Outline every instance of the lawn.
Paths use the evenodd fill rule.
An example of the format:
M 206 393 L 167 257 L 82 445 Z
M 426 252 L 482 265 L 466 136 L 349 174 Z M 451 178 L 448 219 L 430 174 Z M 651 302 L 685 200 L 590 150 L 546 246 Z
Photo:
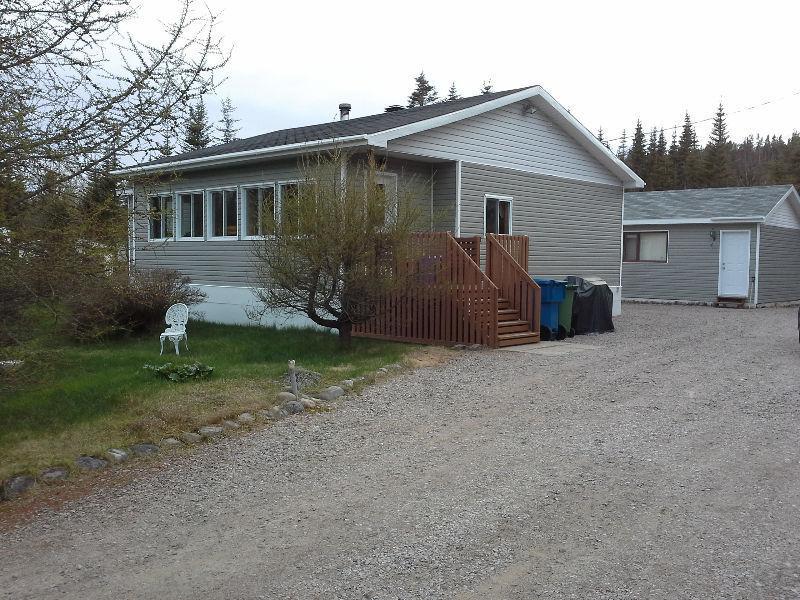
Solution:
M 123 447 L 139 441 L 153 441 L 226 418 L 272 405 L 289 358 L 297 360 L 297 365 L 324 374 L 320 387 L 369 372 L 388 363 L 401 362 L 412 346 L 354 338 L 352 348 L 340 351 L 336 335 L 308 329 L 280 329 L 221 325 L 197 322 L 190 325 L 190 352 L 185 352 L 177 361 L 174 353 L 160 357 L 157 336 L 88 345 L 75 345 L 56 338 L 39 338 L 20 351 L 27 359 L 24 367 L 10 379 L 0 381 L 0 479 L 22 471 L 34 474 L 46 466 L 70 465 L 79 454 L 102 454 L 108 447 Z M 168 382 L 143 369 L 144 363 L 161 364 L 168 361 L 185 363 L 198 361 L 215 367 L 209 379 L 182 383 Z

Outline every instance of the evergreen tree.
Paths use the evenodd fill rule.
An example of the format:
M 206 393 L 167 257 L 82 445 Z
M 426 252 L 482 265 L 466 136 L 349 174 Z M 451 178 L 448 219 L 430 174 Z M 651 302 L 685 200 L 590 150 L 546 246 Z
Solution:
M 646 175 L 646 152 L 643 129 L 641 121 L 637 120 L 635 131 L 629 152 L 628 152 L 626 161 L 629 167 L 636 173 L 642 175 Z
M 725 187 L 733 184 L 733 177 L 731 161 L 731 151 L 728 136 L 723 105 L 720 103 L 715 116 L 709 142 L 704 150 L 705 165 L 705 187 Z
M 668 176 L 665 180 L 665 185 L 664 189 L 676 189 L 678 186 L 678 166 L 679 147 L 677 139 L 677 126 L 675 126 L 672 131 L 672 138 L 668 153 Z
M 480 90 L 480 94 L 485 95 L 485 94 L 489 94 L 493 92 L 493 85 L 491 79 L 484 81 Z
M 627 156 L 628 151 L 627 146 L 627 134 L 625 129 L 623 129 L 617 151 L 617 155 L 619 159 L 625 161 Z
M 606 141 L 604 137 L 603 129 L 601 126 L 598 131 L 597 137 L 598 141 L 602 143 L 605 147 L 610 149 L 609 146 L 608 142 Z
M 234 115 L 235 108 L 228 96 L 221 101 L 221 116 L 217 130 L 219 131 L 220 137 L 222 143 L 228 143 L 237 139 L 237 134 L 241 129 L 235 125 L 240 121 Z
M 687 111 L 685 115 L 683 129 L 678 144 L 678 148 L 676 164 L 677 187 L 685 189 L 702 187 L 702 183 L 700 173 L 700 160 L 695 131 L 690 117 Z
M 452 101 L 461 99 L 461 96 L 458 94 L 455 83 L 453 82 L 450 87 L 446 101 Z
M 410 108 L 423 106 L 434 103 L 438 100 L 438 94 L 435 88 L 427 79 L 423 71 L 414 79 L 415 87 L 408 99 L 408 107 Z
M 671 187 L 670 176 L 670 168 L 667 144 L 663 127 L 659 132 L 656 144 L 656 158 L 653 164 L 653 172 L 657 187 L 656 189 L 662 190 Z
M 212 128 L 208 121 L 208 117 L 205 105 L 201 97 L 195 106 L 190 106 L 188 110 L 188 116 L 185 128 L 183 144 L 184 151 L 190 151 L 204 148 L 212 144 L 213 140 L 211 133 Z

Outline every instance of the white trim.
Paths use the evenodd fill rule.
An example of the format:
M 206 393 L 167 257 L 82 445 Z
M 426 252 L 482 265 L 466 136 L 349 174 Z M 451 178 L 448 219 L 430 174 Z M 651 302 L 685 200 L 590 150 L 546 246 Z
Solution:
M 462 196 L 461 192 L 462 176 L 462 161 L 458 160 L 456 164 L 456 193 L 455 226 L 455 237 L 461 237 L 461 210 Z
M 206 215 L 206 231 L 205 240 L 214 242 L 221 241 L 234 241 L 239 239 L 240 227 L 240 212 L 239 208 L 240 198 L 238 187 L 235 183 L 228 186 L 222 186 L 205 188 L 206 200 L 205 205 Z M 213 208 L 211 205 L 213 192 L 223 192 L 223 232 L 224 230 L 226 205 L 224 195 L 224 191 L 233 191 L 236 195 L 236 205 L 237 209 L 236 222 L 236 235 L 229 235 L 215 236 L 213 233 Z
M 487 234 L 486 227 L 486 207 L 488 199 L 498 200 L 498 206 L 500 202 L 508 202 L 509 206 L 509 228 L 508 235 L 513 235 L 513 197 L 511 196 L 488 193 L 484 193 L 483 210 L 483 230 L 482 234 L 485 238 Z M 498 207 L 498 220 L 499 218 L 499 205 Z
M 620 230 L 620 255 L 619 278 L 619 284 L 621 290 L 623 273 L 624 253 L 624 236 L 625 232 L 624 223 L 625 195 L 625 191 L 623 187 L 622 194 L 621 223 Z
M 213 166 L 258 159 L 265 156 L 298 154 L 312 150 L 321 150 L 327 148 L 361 145 L 367 141 L 367 135 L 354 135 L 285 145 L 209 156 L 190 159 L 177 160 L 153 165 L 134 166 L 116 170 L 111 172 L 112 175 L 121 175 L 148 172 L 165 172 L 178 169 L 183 170 Z
M 666 229 L 648 229 L 644 230 L 630 230 L 624 231 L 622 240 L 623 246 L 622 254 L 623 258 L 623 264 L 634 264 L 657 265 L 664 265 L 669 264 L 669 258 L 670 234 L 670 230 Z M 666 256 L 666 261 L 644 261 L 640 260 L 636 261 L 624 261 L 624 235 L 633 233 L 666 233 L 667 235 L 666 250 L 665 248 Z
M 240 240 L 262 240 L 275 237 L 272 235 L 247 235 L 247 200 L 245 190 L 252 189 L 273 188 L 273 209 L 276 214 L 272 217 L 277 220 L 277 209 L 278 205 L 277 200 L 277 182 L 273 181 L 271 182 L 247 183 L 238 185 L 239 191 L 239 202 L 240 206 L 239 210 L 240 228 Z
M 748 238 L 747 247 L 747 258 L 746 262 L 747 268 L 747 292 L 744 297 L 748 297 L 750 289 L 750 253 L 751 239 L 752 235 L 750 229 L 721 230 L 719 232 L 720 236 L 719 241 L 718 276 L 718 292 L 717 297 L 721 298 L 725 297 L 730 298 L 739 296 L 727 296 L 721 294 L 720 286 L 722 266 L 722 254 L 723 242 L 722 238 L 725 233 L 747 233 Z
M 623 226 L 653 225 L 657 226 L 672 225 L 697 224 L 702 224 L 741 223 L 745 224 L 752 223 L 764 223 L 765 217 L 750 216 L 748 217 L 729 217 L 707 218 L 646 219 L 639 219 L 623 220 Z
M 793 201 L 794 206 L 792 208 L 797 219 L 800 220 L 800 196 L 794 186 L 790 186 L 790 188 L 773 207 L 767 214 L 764 221 L 766 224 L 773 212 L 774 212 L 785 202 L 790 198 L 793 198 L 794 202 Z M 793 229 L 798 229 L 797 227 Z
M 205 213 L 206 209 L 205 194 L 205 189 L 195 189 L 189 190 L 188 189 L 174 192 L 176 199 L 176 216 L 175 237 L 176 241 L 205 241 L 206 237 L 206 217 Z M 201 194 L 202 208 L 204 212 L 203 217 L 203 236 L 196 236 L 184 237 L 180 235 L 182 228 L 182 207 L 180 207 L 180 196 L 183 194 Z
M 759 284 L 760 256 L 761 224 L 756 224 L 756 242 L 755 265 L 753 300 L 753 304 L 758 304 Z

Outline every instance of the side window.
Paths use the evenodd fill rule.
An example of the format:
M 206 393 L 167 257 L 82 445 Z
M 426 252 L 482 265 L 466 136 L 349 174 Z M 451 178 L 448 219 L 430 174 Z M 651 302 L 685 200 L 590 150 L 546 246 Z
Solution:
M 512 228 L 511 220 L 512 219 L 511 198 L 491 196 L 487 195 L 485 199 L 485 234 L 511 234 Z
M 174 233 L 174 222 L 175 214 L 173 197 L 170 195 L 150 195 L 148 199 L 149 227 L 149 240 L 162 240 L 172 237 Z
M 178 213 L 179 219 L 179 234 L 180 238 L 202 239 L 204 236 L 204 205 L 202 192 L 179 193 L 179 209 Z
M 291 234 L 300 232 L 300 210 L 299 183 L 286 183 L 280 185 L 281 222 L 284 232 Z
M 245 236 L 250 237 L 269 235 L 274 232 L 275 216 L 275 186 L 244 187 L 243 210 L 243 217 L 245 224 Z
M 668 232 L 664 231 L 655 231 L 653 232 L 629 232 L 624 234 L 623 241 L 623 262 L 636 262 L 667 263 L 668 257 Z
M 210 230 L 211 236 L 215 238 L 236 238 L 238 234 L 238 222 L 237 193 L 235 189 L 228 189 L 224 190 L 214 190 L 210 192 L 209 204 Z

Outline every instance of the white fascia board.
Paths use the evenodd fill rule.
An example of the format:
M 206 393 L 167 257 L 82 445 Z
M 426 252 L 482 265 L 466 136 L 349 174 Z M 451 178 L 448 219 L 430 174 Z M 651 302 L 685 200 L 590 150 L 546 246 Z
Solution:
M 784 202 L 791 198 L 794 205 L 794 208 L 797 213 L 800 214 L 800 196 L 792 184 L 787 191 L 773 207 L 767 214 L 765 220 Z
M 569 133 L 593 156 L 620 179 L 624 187 L 640 189 L 645 187 L 645 182 L 607 148 L 585 127 L 540 86 L 535 86 L 465 109 L 369 135 L 369 144 L 378 147 L 386 147 L 388 141 L 446 125 L 509 105 L 522 100 L 539 98 L 543 104 L 544 113 Z
M 180 160 L 150 165 L 130 167 L 112 171 L 111 175 L 120 175 L 151 172 L 183 170 L 221 165 L 267 157 L 296 154 L 318 149 L 323 149 L 335 147 L 344 147 L 364 144 L 367 139 L 366 135 L 357 135 L 298 143 L 210 156 L 191 159 Z
M 706 218 L 649 219 L 638 219 L 624 220 L 622 225 L 627 226 L 662 225 L 710 224 L 731 223 L 763 223 L 766 218 L 758 216 L 752 216 L 748 217 L 728 217 Z

